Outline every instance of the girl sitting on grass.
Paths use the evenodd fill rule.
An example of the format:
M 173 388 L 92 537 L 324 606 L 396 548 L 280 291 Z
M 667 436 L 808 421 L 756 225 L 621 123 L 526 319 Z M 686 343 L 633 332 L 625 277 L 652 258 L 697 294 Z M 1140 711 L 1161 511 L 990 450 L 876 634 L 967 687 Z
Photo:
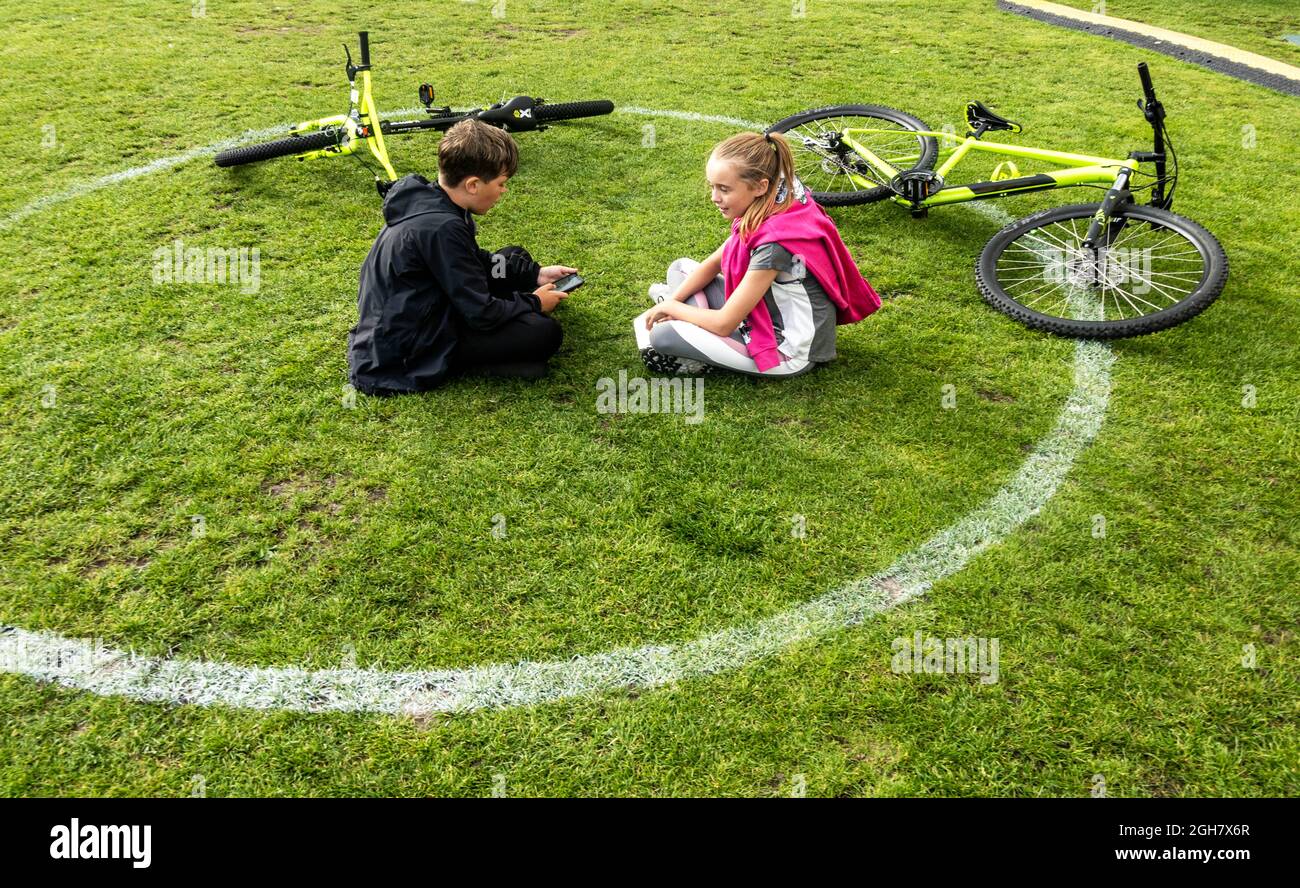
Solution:
M 764 378 L 797 376 L 835 358 L 835 325 L 857 322 L 880 307 L 880 298 L 861 274 L 832 221 L 795 176 L 792 152 L 783 135 L 748 132 L 732 136 L 714 147 L 705 167 L 712 201 L 731 224 L 731 236 L 702 263 L 684 257 L 669 265 L 666 284 L 651 285 L 650 295 L 657 303 L 633 323 L 641 356 L 652 373 L 699 374 L 718 367 Z

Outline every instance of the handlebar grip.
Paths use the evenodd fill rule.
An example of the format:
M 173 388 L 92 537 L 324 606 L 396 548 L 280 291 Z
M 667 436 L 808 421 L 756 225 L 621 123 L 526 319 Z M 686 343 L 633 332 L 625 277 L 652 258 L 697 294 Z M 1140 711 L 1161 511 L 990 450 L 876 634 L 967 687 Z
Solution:
M 614 106 L 610 100 L 595 100 L 589 101 L 540 105 L 533 112 L 534 119 L 540 121 L 556 121 L 605 115 L 612 113 Z
M 369 45 L 368 38 L 368 32 L 362 30 L 359 34 L 361 65 L 366 66 L 370 65 Z
M 1148 67 L 1145 62 L 1138 63 L 1138 71 L 1144 91 L 1146 97 L 1150 100 L 1154 99 L 1154 89 Z

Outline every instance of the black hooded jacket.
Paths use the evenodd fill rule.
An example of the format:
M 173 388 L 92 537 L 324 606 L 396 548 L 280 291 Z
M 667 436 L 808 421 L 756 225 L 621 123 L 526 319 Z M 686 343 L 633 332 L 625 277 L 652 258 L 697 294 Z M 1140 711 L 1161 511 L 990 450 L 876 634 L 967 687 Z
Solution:
M 489 331 L 524 313 L 541 311 L 540 301 L 531 291 L 536 288 L 539 266 L 522 250 L 505 251 L 497 256 L 479 248 L 475 238 L 476 225 L 468 211 L 455 204 L 440 186 L 418 175 L 408 175 L 391 186 L 382 207 L 386 221 L 360 270 L 358 301 L 359 320 L 347 337 L 351 384 L 362 390 L 422 391 L 437 385 L 448 373 L 451 353 L 456 344 L 458 326 L 478 331 Z

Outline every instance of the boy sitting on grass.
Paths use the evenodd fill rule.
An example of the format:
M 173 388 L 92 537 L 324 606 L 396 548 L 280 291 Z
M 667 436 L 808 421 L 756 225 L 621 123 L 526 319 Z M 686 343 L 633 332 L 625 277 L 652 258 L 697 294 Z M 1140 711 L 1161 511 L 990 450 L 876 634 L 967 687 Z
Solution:
M 427 390 L 458 373 L 475 373 L 536 379 L 545 375 L 549 358 L 557 351 L 563 335 L 559 324 L 550 314 L 566 294 L 555 289 L 553 282 L 577 269 L 558 265 L 542 267 L 521 247 L 511 246 L 492 254 L 478 247 L 472 215 L 483 215 L 499 201 L 518 165 L 518 150 L 511 137 L 502 130 L 472 119 L 454 125 L 439 142 L 437 183 L 415 174 L 402 178 L 389 189 L 383 204 L 385 222 L 361 269 L 358 300 L 359 321 L 347 337 L 351 383 L 357 390 L 374 396 Z

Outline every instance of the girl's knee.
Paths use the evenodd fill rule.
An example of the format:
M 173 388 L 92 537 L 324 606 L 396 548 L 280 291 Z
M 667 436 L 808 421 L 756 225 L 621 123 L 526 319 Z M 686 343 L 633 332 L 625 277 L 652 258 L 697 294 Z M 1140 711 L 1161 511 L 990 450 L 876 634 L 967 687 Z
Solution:
M 653 326 L 649 332 L 649 342 L 650 346 L 658 351 L 663 352 L 669 340 L 666 336 L 666 332 L 671 321 L 661 321 Z
M 687 322 L 670 320 L 660 322 L 651 328 L 649 338 L 650 346 L 660 353 L 675 355 L 682 351 L 684 344 L 683 338 L 675 325 Z
M 667 276 L 669 280 L 683 280 L 698 264 L 696 261 L 688 257 L 680 257 L 669 265 L 667 272 Z

